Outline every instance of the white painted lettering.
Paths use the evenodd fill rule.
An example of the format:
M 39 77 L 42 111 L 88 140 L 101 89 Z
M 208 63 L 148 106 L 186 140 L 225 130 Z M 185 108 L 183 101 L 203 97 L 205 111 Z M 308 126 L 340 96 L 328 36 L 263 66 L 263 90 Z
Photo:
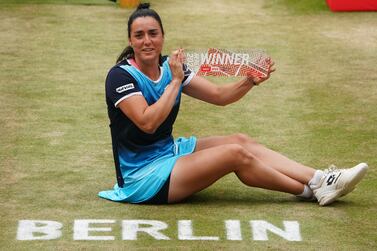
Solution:
M 17 236 L 17 240 L 49 240 L 56 239 L 60 238 L 62 234 L 60 229 L 64 226 L 59 222 L 55 221 L 39 220 L 20 220 L 18 225 Z
M 263 241 L 267 241 L 268 239 L 267 230 L 289 241 L 301 241 L 300 229 L 299 224 L 297 221 L 283 221 L 284 229 L 284 230 L 281 229 L 277 227 L 266 221 L 260 220 L 254 220 L 249 222 L 252 228 L 253 235 L 253 239 L 256 240 Z
M 16 236 L 16 240 L 52 240 L 61 238 L 62 232 L 63 224 L 57 221 L 43 220 L 19 220 Z M 249 220 L 251 231 L 252 239 L 256 241 L 268 241 L 272 233 L 288 241 L 302 241 L 300 230 L 300 225 L 298 221 L 282 221 L 282 227 L 276 226 L 265 220 Z M 148 235 L 156 240 L 171 240 L 164 232 L 168 228 L 168 224 L 163 221 L 138 219 L 136 220 L 121 220 L 121 236 L 122 240 L 138 240 L 141 234 L 143 237 Z M 116 220 L 104 219 L 79 219 L 73 221 L 73 240 L 115 240 L 116 238 L 109 233 L 113 231 L 111 225 L 117 222 Z M 215 235 L 195 235 L 192 220 L 178 220 L 177 223 L 177 234 L 178 240 L 211 241 L 215 241 L 220 240 L 220 237 Z M 243 236 L 240 220 L 231 219 L 222 221 L 225 228 L 226 240 L 235 241 L 243 241 Z
M 138 231 L 139 232 L 144 232 L 148 234 L 154 238 L 158 240 L 170 240 L 170 238 L 160 232 L 160 231 L 165 229 L 169 226 L 164 222 L 155 220 L 123 220 L 122 223 L 122 239 L 125 240 L 137 240 Z M 141 225 L 149 225 L 146 227 L 141 227 Z
M 105 220 L 107 219 L 99 220 L 93 219 L 89 219 L 87 220 L 75 220 L 74 223 L 74 232 L 73 239 L 76 240 L 115 240 L 114 236 L 93 236 L 89 235 L 89 232 L 111 232 L 113 228 L 109 227 L 90 227 L 90 224 L 110 224 L 115 223 L 115 220 Z
M 215 236 L 193 236 L 192 221 L 190 220 L 179 220 L 178 223 L 178 239 L 181 240 L 219 240 L 219 237 Z
M 226 220 L 225 223 L 226 232 L 227 240 L 242 240 L 241 227 L 240 221 L 238 220 Z

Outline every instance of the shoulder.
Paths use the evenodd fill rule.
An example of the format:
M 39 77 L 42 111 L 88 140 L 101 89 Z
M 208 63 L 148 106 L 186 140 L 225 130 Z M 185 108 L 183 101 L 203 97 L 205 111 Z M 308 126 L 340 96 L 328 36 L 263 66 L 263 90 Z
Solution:
M 141 95 L 141 92 L 138 83 L 132 75 L 127 71 L 120 66 L 129 65 L 128 62 L 121 62 L 110 69 L 107 76 L 105 86 L 106 91 L 106 95 L 112 102 L 116 106 L 123 100 L 126 98 L 136 94 Z
M 113 87 L 118 85 L 121 83 L 127 83 L 127 82 L 136 84 L 137 81 L 135 79 L 130 73 L 121 67 L 122 66 L 129 65 L 127 61 L 125 63 L 124 61 L 120 63 L 113 66 L 109 71 L 106 78 L 106 86 L 108 87 L 113 86 Z
M 111 68 L 110 69 L 107 75 L 107 78 L 112 78 L 122 76 L 126 76 L 133 77 L 128 72 L 121 68 L 121 66 L 130 65 L 127 60 L 124 60 L 119 63 L 115 65 Z

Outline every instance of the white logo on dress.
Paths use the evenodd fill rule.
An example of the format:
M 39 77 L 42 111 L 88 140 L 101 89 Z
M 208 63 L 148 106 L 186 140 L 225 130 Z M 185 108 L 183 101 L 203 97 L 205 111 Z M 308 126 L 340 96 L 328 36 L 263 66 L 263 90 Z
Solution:
M 116 92 L 121 93 L 122 93 L 128 90 L 133 89 L 134 89 L 134 85 L 135 84 L 131 83 L 129 84 L 128 84 L 121 86 L 117 88 L 116 87 Z

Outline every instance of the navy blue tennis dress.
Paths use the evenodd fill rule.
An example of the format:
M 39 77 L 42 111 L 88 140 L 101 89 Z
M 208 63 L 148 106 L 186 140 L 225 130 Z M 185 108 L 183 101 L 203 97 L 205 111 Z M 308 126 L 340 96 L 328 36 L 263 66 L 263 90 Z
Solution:
M 122 112 L 118 106 L 120 102 L 134 95 L 142 95 L 150 106 L 159 99 L 172 79 L 172 74 L 168 62 L 168 57 L 162 57 L 160 68 L 160 76 L 158 80 L 154 81 L 150 79 L 127 60 L 121 62 L 110 69 L 106 81 L 106 99 L 112 139 L 114 161 L 116 169 L 117 182 L 111 190 L 98 192 L 100 197 L 114 201 L 121 201 L 133 203 L 140 203 L 148 200 L 158 193 L 168 178 L 178 158 L 191 153 L 195 150 L 196 141 L 196 137 L 174 139 L 172 135 L 173 125 L 178 113 L 180 104 L 182 88 L 189 83 L 194 74 L 185 64 L 184 69 L 185 76 L 174 105 L 168 117 L 153 134 L 149 134 L 142 131 Z

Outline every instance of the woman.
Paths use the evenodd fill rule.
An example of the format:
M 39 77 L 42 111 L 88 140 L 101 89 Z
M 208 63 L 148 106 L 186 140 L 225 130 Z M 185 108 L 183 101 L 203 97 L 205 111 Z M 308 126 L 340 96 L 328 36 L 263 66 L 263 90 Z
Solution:
M 164 29 L 159 15 L 146 4 L 140 4 L 136 11 L 129 17 L 128 30 L 129 45 L 118 58 L 117 63 L 109 72 L 106 81 L 106 98 L 110 123 L 117 178 L 117 183 L 112 190 L 99 192 L 99 196 L 110 200 L 134 203 L 168 204 L 181 201 L 193 194 L 206 188 L 225 175 L 234 172 L 241 182 L 249 186 L 284 192 L 308 199 L 317 199 L 320 205 L 330 204 L 338 198 L 350 192 L 366 173 L 367 165 L 362 163 L 350 169 L 331 169 L 323 171 L 302 165 L 279 154 L 254 141 L 246 135 L 216 136 L 196 139 L 196 137 L 172 139 L 172 129 L 179 109 L 181 93 L 212 104 L 223 106 L 237 101 L 254 87 L 266 81 L 274 70 L 273 66 L 264 79 L 251 76 L 234 83 L 218 86 L 205 79 L 195 75 L 184 63 L 184 56 L 182 48 L 173 52 L 170 57 L 161 57 L 164 40 Z

